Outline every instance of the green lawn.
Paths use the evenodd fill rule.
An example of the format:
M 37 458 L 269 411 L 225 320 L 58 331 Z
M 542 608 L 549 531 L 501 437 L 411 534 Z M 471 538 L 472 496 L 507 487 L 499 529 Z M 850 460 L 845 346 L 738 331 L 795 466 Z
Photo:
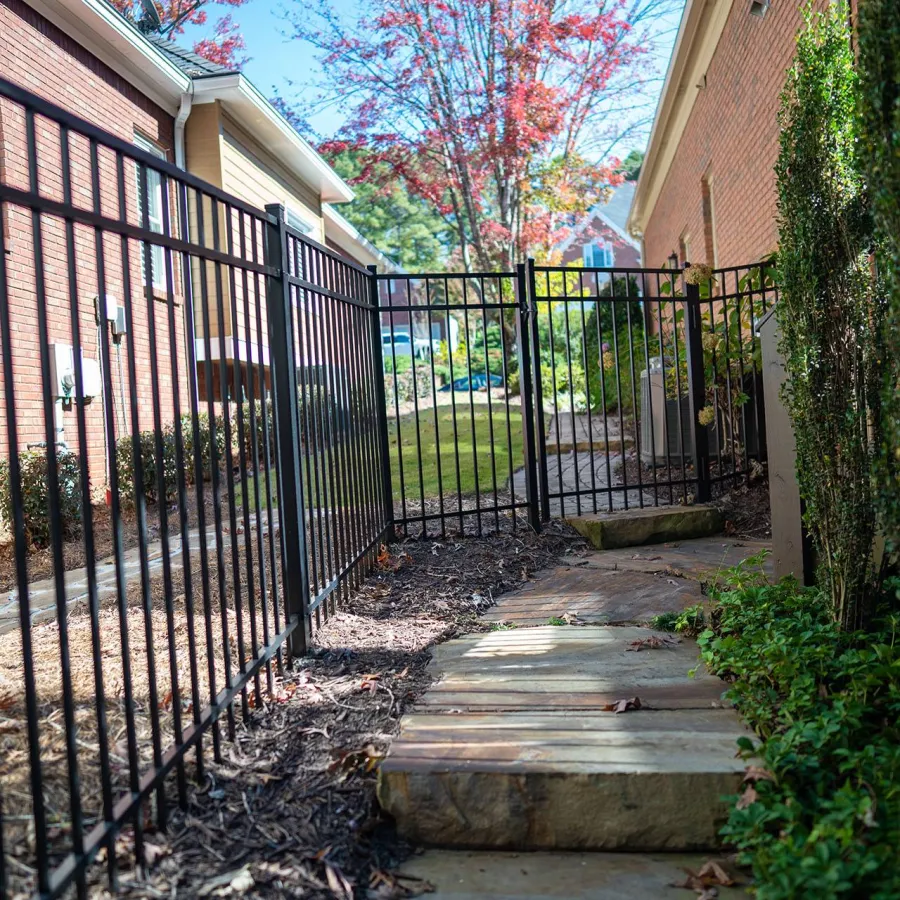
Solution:
M 434 410 L 420 411 L 417 430 L 414 413 L 400 418 L 399 433 L 401 449 L 398 453 L 398 424 L 396 418 L 390 422 L 389 431 L 393 494 L 396 501 L 401 499 L 400 461 L 402 456 L 403 492 L 408 500 L 419 500 L 423 491 L 426 499 L 439 496 L 441 487 L 444 494 L 472 494 L 476 488 L 476 458 L 478 487 L 481 492 L 493 491 L 495 469 L 497 488 L 502 489 L 508 481 L 510 470 L 510 443 L 512 449 L 512 471 L 523 465 L 522 417 L 518 407 L 509 410 L 510 442 L 507 434 L 507 418 L 504 401 L 493 402 L 490 416 L 487 403 L 470 404 L 457 402 L 454 431 L 454 411 L 451 405 L 438 407 L 437 433 L 435 429 Z M 418 463 L 420 449 L 422 464 L 422 477 L 420 485 Z M 454 450 L 458 448 L 459 476 L 457 481 L 457 464 Z M 438 470 L 439 463 L 441 476 L 439 485 Z M 493 443 L 490 437 L 493 424 Z
M 423 488 L 426 499 L 439 497 L 439 485 L 445 495 L 474 493 L 476 486 L 476 456 L 478 485 L 482 493 L 493 490 L 495 468 L 498 491 L 503 489 L 509 479 L 510 467 L 505 403 L 499 400 L 493 403 L 490 416 L 487 403 L 456 403 L 455 429 L 452 405 L 438 407 L 437 432 L 433 409 L 419 411 L 418 429 L 415 414 L 403 415 L 398 423 L 396 417 L 389 422 L 389 448 L 394 500 L 401 501 L 401 458 L 402 454 L 403 492 L 408 500 L 420 500 Z M 513 472 L 523 464 L 522 418 L 518 408 L 509 411 Z M 248 478 L 248 492 L 251 509 L 255 510 L 256 477 Z M 243 487 L 238 479 L 235 484 L 236 505 L 243 505 Z M 273 505 L 277 506 L 277 484 L 274 468 L 271 473 Z M 261 507 L 265 510 L 265 480 L 260 475 Z M 325 465 L 320 467 L 320 492 L 323 484 Z M 421 448 L 422 476 L 420 484 L 418 460 Z M 456 446 L 459 454 L 459 480 L 454 450 Z M 491 425 L 493 425 L 493 446 L 491 439 Z M 440 482 L 437 474 L 440 461 Z

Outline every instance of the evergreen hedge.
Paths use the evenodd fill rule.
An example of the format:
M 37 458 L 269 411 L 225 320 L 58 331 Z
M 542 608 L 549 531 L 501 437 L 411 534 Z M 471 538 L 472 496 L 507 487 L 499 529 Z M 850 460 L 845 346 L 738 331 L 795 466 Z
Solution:
M 881 571 L 871 558 L 877 530 L 873 448 L 881 445 L 881 392 L 885 299 L 872 273 L 871 258 L 873 226 L 856 129 L 857 76 L 845 4 L 840 2 L 821 14 L 806 10 L 806 27 L 798 37 L 797 52 L 782 97 L 780 120 L 782 128 L 780 154 L 776 167 L 779 212 L 781 293 L 778 311 L 788 381 L 784 397 L 796 432 L 798 479 L 819 563 L 819 582 L 832 602 L 834 618 L 847 630 L 867 625 L 880 589 Z

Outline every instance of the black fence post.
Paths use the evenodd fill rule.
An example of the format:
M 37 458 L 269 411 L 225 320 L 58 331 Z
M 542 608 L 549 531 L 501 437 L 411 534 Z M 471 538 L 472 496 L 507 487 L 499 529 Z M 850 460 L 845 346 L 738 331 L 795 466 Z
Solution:
M 375 387 L 381 464 L 382 485 L 385 523 L 384 535 L 386 540 L 391 541 L 395 536 L 394 505 L 393 500 L 386 398 L 384 378 L 384 366 L 380 303 L 377 274 L 377 267 L 369 264 L 369 287 L 372 310 L 372 330 L 373 350 L 376 367 Z
M 266 227 L 265 264 L 279 273 L 267 276 L 267 302 L 271 367 L 273 375 L 274 411 L 278 466 L 279 523 L 283 539 L 283 553 L 282 566 L 285 613 L 289 620 L 300 620 L 289 639 L 289 652 L 293 658 L 303 656 L 307 649 L 310 635 L 309 606 L 310 595 L 304 499 L 300 463 L 301 436 L 300 432 L 293 305 L 288 277 L 288 257 L 284 207 L 276 203 L 265 208 L 271 219 Z
M 524 263 L 518 263 L 517 268 L 517 282 L 516 337 L 518 354 L 520 393 L 522 406 L 526 499 L 528 506 L 528 521 L 531 528 L 538 534 L 541 530 L 541 515 L 539 501 L 537 475 L 537 463 L 535 451 L 535 430 L 533 389 L 529 332 L 528 323 L 529 310 L 526 267 Z
M 549 488 L 541 370 L 535 266 L 535 259 L 527 259 L 527 303 L 529 312 L 531 345 L 534 370 L 534 397 L 537 452 L 536 456 L 541 520 L 546 523 L 550 518 Z
M 694 459 L 697 487 L 695 499 L 697 503 L 707 503 L 711 498 L 709 446 L 707 428 L 699 422 L 699 413 L 706 405 L 706 392 L 702 337 L 702 323 L 699 285 L 687 283 L 685 294 L 685 339 L 687 355 L 689 412 L 693 439 Z

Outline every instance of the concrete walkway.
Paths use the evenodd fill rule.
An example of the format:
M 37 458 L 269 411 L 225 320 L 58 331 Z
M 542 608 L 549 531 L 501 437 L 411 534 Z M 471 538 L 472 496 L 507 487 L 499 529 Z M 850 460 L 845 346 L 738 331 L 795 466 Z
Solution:
M 423 895 L 433 900 L 697 900 L 698 891 L 674 887 L 685 882 L 687 869 L 697 874 L 707 861 L 707 857 L 694 854 L 591 853 L 558 853 L 462 852 L 430 850 L 406 863 L 402 871 L 410 887 L 425 883 L 435 887 L 435 892 Z M 719 900 L 736 900 L 747 895 L 738 887 L 717 887 Z
M 56 619 L 56 580 L 52 577 L 29 583 L 29 602 L 32 625 Z M 88 600 L 88 571 L 86 566 L 64 572 L 67 604 L 69 608 Z M 115 557 L 106 557 L 95 563 L 99 601 L 103 601 L 117 595 L 117 581 Z M 18 591 L 13 590 L 0 600 L 0 634 L 19 628 L 19 610 Z M 136 546 L 123 553 L 125 586 L 140 579 L 140 551 Z M 164 558 L 161 539 L 148 543 L 148 568 L 151 578 L 162 572 Z M 180 531 L 169 535 L 169 556 L 173 573 L 182 571 L 182 541 Z M 191 558 L 200 556 L 200 529 L 191 529 L 187 535 Z M 216 533 L 214 527 L 206 530 L 207 553 L 210 560 L 214 560 L 216 551 Z M 222 532 L 222 552 L 230 549 L 232 542 L 230 533 Z M 237 539 L 239 544 L 243 545 L 243 519 L 240 520 Z M 268 515 L 263 513 L 263 535 L 268 534 Z M 274 528 L 278 529 L 278 511 L 273 509 Z M 251 518 L 251 529 L 255 535 L 256 519 L 255 513 Z

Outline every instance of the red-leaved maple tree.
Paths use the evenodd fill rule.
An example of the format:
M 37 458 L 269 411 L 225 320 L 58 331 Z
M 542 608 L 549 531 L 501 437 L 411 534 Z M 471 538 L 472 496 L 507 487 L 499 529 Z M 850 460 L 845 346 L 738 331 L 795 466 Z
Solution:
M 322 146 L 325 153 L 352 149 L 370 161 L 358 178 L 367 179 L 386 171 L 435 205 L 453 227 L 464 267 L 507 268 L 528 253 L 547 256 L 579 218 L 621 180 L 609 155 L 628 129 L 640 128 L 646 118 L 634 112 L 635 99 L 650 69 L 646 63 L 655 24 L 678 3 L 673 0 L 362 0 L 353 23 L 338 15 L 326 0 L 300 0 L 292 15 L 295 36 L 319 49 L 326 82 L 322 105 L 335 104 L 350 112 L 345 126 Z
M 209 20 L 207 9 L 212 6 L 240 7 L 248 0 L 152 0 L 161 21 L 158 33 L 172 38 L 183 33 L 186 25 L 207 25 Z M 193 46 L 194 51 L 209 61 L 225 66 L 237 68 L 241 65 L 245 43 L 238 27 L 229 13 L 219 18 L 213 28 L 212 36 L 195 42 Z M 113 6 L 127 17 L 142 25 L 148 21 L 144 4 L 138 0 L 111 0 Z

